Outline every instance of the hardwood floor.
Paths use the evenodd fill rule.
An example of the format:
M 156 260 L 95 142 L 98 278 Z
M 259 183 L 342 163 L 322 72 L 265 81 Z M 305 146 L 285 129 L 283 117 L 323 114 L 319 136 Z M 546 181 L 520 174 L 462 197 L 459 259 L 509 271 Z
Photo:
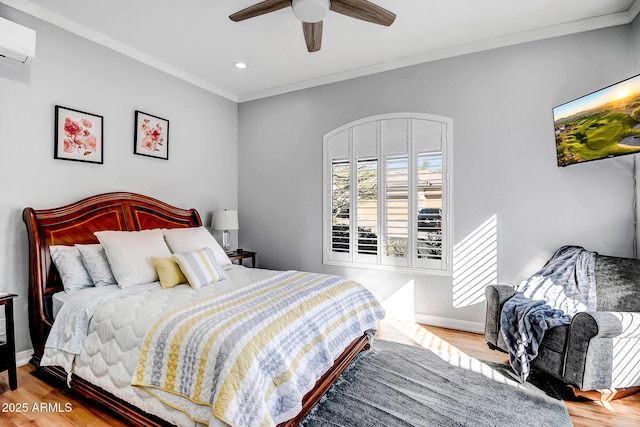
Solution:
M 73 426 L 84 427 L 88 426 L 97 427 L 126 427 L 128 424 L 107 414 L 93 406 L 55 388 L 37 376 L 32 365 L 28 364 L 18 368 L 18 387 L 14 392 L 9 389 L 6 374 L 0 374 L 0 425 L 4 427 L 22 426 L 61 427 Z
M 18 368 L 18 389 L 14 391 L 9 390 L 6 373 L 0 374 L 0 426 L 87 426 L 98 427 L 127 426 L 128 424 L 93 406 L 53 387 L 37 376 L 31 364 Z M 394 320 L 386 320 L 381 323 L 377 338 L 453 353 L 463 353 L 469 356 L 489 361 L 507 363 L 507 357 L 504 353 L 490 350 L 484 342 L 482 335 Z M 573 401 L 565 401 L 575 427 L 615 426 L 620 427 L 640 426 L 640 393 L 611 402 Z

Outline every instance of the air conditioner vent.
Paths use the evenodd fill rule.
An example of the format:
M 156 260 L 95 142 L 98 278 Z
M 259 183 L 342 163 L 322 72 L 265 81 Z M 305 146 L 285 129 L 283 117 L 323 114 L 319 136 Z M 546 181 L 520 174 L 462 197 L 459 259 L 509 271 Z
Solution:
M 28 28 L 16 23 L 0 17 L 0 57 L 20 62 L 25 63 L 35 56 L 36 40 L 36 34 L 35 30 Z

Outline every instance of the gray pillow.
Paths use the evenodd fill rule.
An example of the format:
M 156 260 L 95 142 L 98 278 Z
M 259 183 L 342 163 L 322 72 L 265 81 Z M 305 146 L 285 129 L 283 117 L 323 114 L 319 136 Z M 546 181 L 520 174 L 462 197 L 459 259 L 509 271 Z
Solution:
M 88 272 L 83 263 L 79 250 L 75 246 L 52 245 L 49 249 L 52 260 L 58 271 L 65 291 L 69 292 L 93 286 L 93 282 Z
M 82 261 L 88 272 L 95 286 L 98 287 L 117 284 L 116 280 L 114 277 L 103 247 L 101 244 L 90 244 L 84 245 L 78 244 L 74 246 L 80 251 Z

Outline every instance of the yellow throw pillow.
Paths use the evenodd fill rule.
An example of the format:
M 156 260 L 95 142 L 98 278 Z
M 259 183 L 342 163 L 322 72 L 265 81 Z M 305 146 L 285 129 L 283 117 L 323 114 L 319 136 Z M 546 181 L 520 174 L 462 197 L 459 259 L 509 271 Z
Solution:
M 189 282 L 174 259 L 170 257 L 151 257 L 151 260 L 158 274 L 161 285 L 164 289 L 173 287 L 179 284 L 185 284 Z

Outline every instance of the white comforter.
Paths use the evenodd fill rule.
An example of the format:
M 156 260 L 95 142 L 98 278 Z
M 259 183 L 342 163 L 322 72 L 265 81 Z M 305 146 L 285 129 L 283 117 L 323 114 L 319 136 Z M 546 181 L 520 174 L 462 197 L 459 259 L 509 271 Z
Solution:
M 122 292 L 114 288 L 113 295 L 109 296 L 109 291 L 99 288 L 71 294 L 58 313 L 41 362 L 42 366 L 54 365 L 59 366 L 145 411 L 179 426 L 193 426 L 199 424 L 192 419 L 207 419 L 205 412 L 186 414 L 174 408 L 179 407 L 179 397 L 168 393 L 164 404 L 149 392 L 131 385 L 137 368 L 141 349 L 147 333 L 163 314 L 212 296 L 221 294 L 276 275 L 281 272 L 230 266 L 227 271 L 228 279 L 196 290 L 187 285 L 182 285 L 169 289 L 162 289 L 158 283 L 143 285 L 134 290 Z M 222 421 L 215 418 L 209 420 L 211 427 L 225 425 Z M 63 324 L 73 324 L 73 328 L 68 328 Z M 204 406 L 202 411 L 211 411 Z

